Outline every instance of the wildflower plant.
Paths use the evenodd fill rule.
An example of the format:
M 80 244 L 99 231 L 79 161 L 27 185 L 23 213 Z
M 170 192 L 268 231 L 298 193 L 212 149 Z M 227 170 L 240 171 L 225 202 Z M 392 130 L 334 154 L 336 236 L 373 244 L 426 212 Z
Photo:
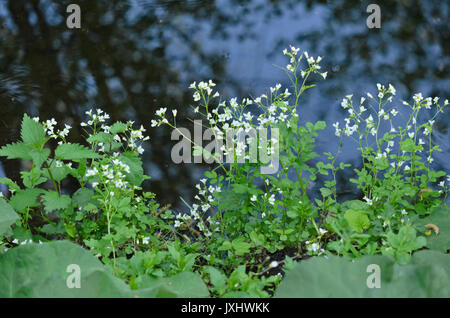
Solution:
M 356 106 L 352 95 L 347 95 L 342 101 L 341 105 L 348 115 L 345 119 L 345 127 L 340 128 L 339 121 L 333 125 L 341 147 L 343 138 L 350 137 L 358 146 L 362 160 L 362 169 L 355 169 L 356 178 L 349 179 L 362 193 L 363 199 L 347 202 L 340 206 L 335 203 L 335 199 L 328 199 L 328 207 L 335 212 L 347 209 L 339 219 L 330 218 L 330 226 L 342 238 L 328 245 L 329 249 L 341 253 L 356 256 L 381 252 L 391 254 L 392 247 L 388 243 L 395 233 L 408 233 L 409 239 L 415 242 L 415 230 L 410 225 L 419 218 L 431 214 L 433 209 L 444 204 L 448 195 L 448 189 L 445 185 L 446 171 L 435 171 L 432 166 L 434 152 L 442 151 L 439 146 L 433 144 L 432 133 L 435 120 L 448 104 L 448 99 L 441 104 L 438 97 L 424 97 L 419 93 L 414 95 L 411 102 L 403 101 L 400 107 L 409 108 L 409 114 L 405 109 L 399 110 L 398 106 L 392 106 L 396 90 L 390 83 L 388 87 L 377 83 L 377 96 L 367 93 L 368 100 L 362 96 Z M 427 121 L 420 116 L 423 111 L 429 112 Z M 425 245 L 422 240 L 420 244 L 410 244 L 418 249 Z M 396 118 L 399 113 L 405 116 L 403 121 Z M 352 233 L 351 228 L 359 233 Z
M 411 101 L 394 106 L 395 87 L 377 84 L 377 95 L 368 93 L 358 100 L 352 95 L 346 95 L 341 104 L 348 117 L 332 125 L 338 142 L 337 152 L 315 153 L 317 134 L 327 126 L 323 121 L 302 123 L 299 116 L 302 94 L 314 86 L 313 81 L 327 78 L 320 65 L 321 59 L 291 46 L 283 51 L 289 62 L 283 69 L 290 81 L 290 88 L 277 84 L 259 97 L 223 99 L 212 80 L 190 84 L 193 94 L 192 115 L 202 117 L 193 123 L 206 129 L 200 140 L 178 125 L 176 109 L 160 108 L 151 122 L 152 127 L 169 126 L 181 140 L 171 151 L 175 163 L 188 162 L 192 152 L 196 161 L 213 164 L 195 186 L 197 192 L 187 214 L 159 206 L 153 193 L 143 190 L 143 182 L 151 178 L 144 173 L 141 157 L 149 138 L 143 125 L 136 129 L 133 121 L 109 123 L 110 116 L 101 109 L 86 111 L 87 121 L 81 123 L 85 133 L 85 144 L 70 143 L 71 125 L 24 115 L 21 127 L 21 141 L 0 147 L 0 155 L 10 159 L 21 159 L 31 163 L 21 174 L 20 181 L 0 177 L 0 182 L 7 185 L 9 193 L 0 195 L 0 267 L 39 274 L 47 291 L 62 263 L 72 263 L 80 257 L 86 266 L 84 272 L 102 273 L 109 295 L 141 297 L 268 297 L 272 295 L 290 295 L 293 289 L 302 295 L 311 291 L 299 278 L 319 275 L 316 268 L 323 268 L 330 276 L 337 267 L 356 284 L 355 270 L 377 258 L 382 265 L 414 263 L 404 267 L 395 267 L 395 277 L 406 276 L 412 269 L 422 276 L 440 274 L 441 267 L 431 268 L 428 263 L 444 264 L 448 258 L 444 253 L 450 249 L 450 210 L 446 204 L 450 186 L 450 175 L 433 168 L 433 153 L 441 150 L 432 137 L 436 121 L 449 102 L 415 93 Z M 357 144 L 361 157 L 361 166 L 353 169 L 354 175 L 350 180 L 361 194 L 357 199 L 342 201 L 337 191 L 339 174 L 352 165 L 339 161 L 343 143 L 348 141 Z M 408 276 L 408 285 L 428 295 L 445 295 L 448 287 L 431 289 Z M 13 295 L 16 291 L 11 289 L 18 274 L 6 272 L 7 281 L 0 274 L 1 295 Z M 28 255 L 41 259 L 50 274 L 46 273 L 25 260 Z M 321 198 L 313 198 L 310 185 L 319 178 L 324 179 L 320 190 Z M 34 281 L 26 288 L 30 295 L 39 295 L 40 287 Z M 74 192 L 65 191 L 68 180 L 78 184 Z M 403 287 L 388 279 L 396 295 Z M 285 272 L 293 272 L 293 280 L 281 281 Z M 365 277 L 362 285 L 353 288 L 367 293 Z M 74 295 L 65 286 L 61 295 Z M 360 259 L 350 263 L 341 256 Z M 328 291 L 328 281 L 325 287 L 315 289 Z M 49 242 L 65 239 L 72 242 Z M 49 261 L 50 252 L 57 258 Z M 202 139 L 210 142 L 203 147 Z M 88 284 L 99 281 L 86 279 Z M 313 257 L 303 265 L 303 259 Z M 426 248 L 433 251 L 417 251 Z
M 317 155 L 313 150 L 318 131 L 325 128 L 325 122 L 309 123 L 304 126 L 299 125 L 299 116 L 297 112 L 301 95 L 308 89 L 314 87 L 309 82 L 312 77 L 327 78 L 327 72 L 321 72 L 320 62 L 322 58 L 309 56 L 308 52 L 300 53 L 298 48 L 292 46 L 282 52 L 289 58 L 289 64 L 282 68 L 290 79 L 291 88 L 284 88 L 278 83 L 262 96 L 245 98 L 240 101 L 233 97 L 229 101 L 221 100 L 213 81 L 190 84 L 196 104 L 192 107 L 194 114 L 198 114 L 205 119 L 214 139 L 210 148 L 200 145 L 186 134 L 186 129 L 176 126 L 176 116 L 166 115 L 168 109 L 162 108 L 156 112 L 156 119 L 152 121 L 152 126 L 168 125 L 193 144 L 194 156 L 203 155 L 206 159 L 216 163 L 217 167 L 205 173 L 205 177 L 196 186 L 198 193 L 195 197 L 196 201 L 190 208 L 190 213 L 176 215 L 175 227 L 188 229 L 195 225 L 199 234 L 209 241 L 219 242 L 218 248 L 228 253 L 239 253 L 233 246 L 234 240 L 239 240 L 240 244 L 249 249 L 256 249 L 261 246 L 272 252 L 288 246 L 298 246 L 312 232 L 319 238 L 323 235 L 315 221 L 317 209 L 309 199 L 307 192 L 308 183 L 316 179 L 319 170 L 309 164 Z M 262 167 L 268 167 L 268 161 L 250 159 L 255 158 L 261 159 L 261 153 L 276 156 L 270 163 L 269 168 L 275 168 L 266 173 Z M 251 131 L 257 132 L 246 139 L 238 137 L 240 133 L 247 134 Z M 294 182 L 288 178 L 289 172 L 294 172 L 298 179 Z M 231 154 L 233 159 L 224 163 L 222 156 Z M 221 149 L 223 153 L 211 151 Z M 257 155 L 251 151 L 257 148 Z M 314 244 L 312 250 L 317 251 Z
M 114 260 L 119 256 L 132 253 L 142 245 L 147 231 L 152 229 L 163 234 L 167 227 L 158 223 L 158 218 L 152 218 L 157 214 L 158 206 L 153 200 L 154 194 L 142 191 L 142 182 L 150 177 L 143 174 L 141 155 L 143 151 L 141 143 L 149 139 L 142 134 L 146 131 L 142 126 L 138 129 L 133 129 L 133 122 L 117 122 L 110 126 L 107 125 L 109 115 L 98 109 L 86 112 L 90 120 L 80 125 L 85 128 L 87 146 L 75 143 L 71 143 L 67 140 L 71 127 L 66 124 L 62 130 L 57 129 L 57 122 L 53 119 L 40 122 L 38 117 L 31 119 L 27 114 L 22 120 L 21 137 L 22 141 L 4 146 L 0 150 L 0 154 L 10 159 L 18 158 L 32 161 L 30 171 L 21 171 L 23 188 L 9 178 L 2 178 L 0 181 L 8 185 L 11 196 L 7 201 L 20 215 L 20 225 L 14 228 L 12 236 L 44 241 L 57 237 L 64 237 L 90 247 L 95 254 L 100 254 L 106 263 L 110 258 Z M 80 188 L 71 195 L 62 190 L 62 183 L 69 178 L 75 179 Z M 48 143 L 53 138 L 58 146 L 52 151 Z M 13 239 L 10 244 L 15 244 Z

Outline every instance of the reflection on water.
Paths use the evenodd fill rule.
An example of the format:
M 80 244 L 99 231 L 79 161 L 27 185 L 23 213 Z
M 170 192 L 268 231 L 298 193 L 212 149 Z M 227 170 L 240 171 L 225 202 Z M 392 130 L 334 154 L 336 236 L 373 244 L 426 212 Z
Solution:
M 449 3 L 445 1 L 432 2 L 423 0 L 383 1 L 381 30 L 369 29 L 365 26 L 367 1 L 314 1 L 274 0 L 215 1 L 207 0 L 189 1 L 167 0 L 163 1 L 127 0 L 77 1 L 82 11 L 82 29 L 70 30 L 65 26 L 66 6 L 72 1 L 32 0 L 1 0 L 0 6 L 0 145 L 17 140 L 23 112 L 73 125 L 72 137 L 79 140 L 80 131 L 77 124 L 84 119 L 83 112 L 92 107 L 99 107 L 111 114 L 112 121 L 132 119 L 148 128 L 151 141 L 145 150 L 145 171 L 154 178 L 146 186 L 156 193 L 163 204 L 180 204 L 179 195 L 189 200 L 199 173 L 193 164 L 175 165 L 170 161 L 170 131 L 164 128 L 150 129 L 150 121 L 158 107 L 177 107 L 180 120 L 185 119 L 185 110 L 193 101 L 187 85 L 193 80 L 214 79 L 223 97 L 259 95 L 276 82 L 288 85 L 283 73 L 273 65 L 287 64 L 280 51 L 290 43 L 325 58 L 321 66 L 328 70 L 329 78 L 308 92 L 302 103 L 300 114 L 303 120 L 326 120 L 330 126 L 319 141 L 319 151 L 329 151 L 329 138 L 334 138 L 331 123 L 344 118 L 339 101 L 345 94 L 373 92 L 376 82 L 395 84 L 400 100 L 420 91 L 425 95 L 448 97 L 449 89 Z M 446 151 L 435 156 L 435 167 L 449 171 L 449 109 L 437 124 L 434 142 L 439 142 Z M 8 177 L 18 179 L 18 162 L 1 161 Z M 345 159 L 351 161 L 355 156 L 355 145 L 345 144 Z M 346 176 L 342 176 L 342 192 L 352 192 Z M 192 127 L 186 119 L 181 125 Z

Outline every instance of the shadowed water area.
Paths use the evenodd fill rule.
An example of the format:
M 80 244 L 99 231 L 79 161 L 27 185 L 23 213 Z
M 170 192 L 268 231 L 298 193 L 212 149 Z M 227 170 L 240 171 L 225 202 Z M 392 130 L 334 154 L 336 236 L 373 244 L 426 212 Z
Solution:
M 100 1 L 0 0 L 0 146 L 17 140 L 20 135 L 20 123 L 25 112 L 43 119 L 55 118 L 62 127 L 64 122 L 73 126 L 69 139 L 73 142 L 82 142 L 79 122 L 86 120 L 85 110 L 99 107 L 111 115 L 111 122 L 132 120 L 146 128 L 151 140 L 145 144 L 144 170 L 153 178 L 145 183 L 145 188 L 156 193 L 158 202 L 182 208 L 180 196 L 191 202 L 203 166 L 196 164 L 173 164 L 170 154 L 173 144 L 169 127 L 150 128 L 150 122 L 159 107 L 177 108 L 179 125 L 193 130 L 192 123 L 187 120 L 187 110 L 193 103 L 192 92 L 188 87 L 190 82 L 212 79 L 223 98 L 258 96 L 279 82 L 285 87 L 289 87 L 288 77 L 274 65 L 285 66 L 289 60 L 280 52 L 290 44 L 317 56 L 323 56 L 322 70 L 328 71 L 328 77 L 302 96 L 299 109 L 301 122 L 323 120 L 329 125 L 319 136 L 316 152 L 337 151 L 337 143 L 332 123 L 344 120 L 346 113 L 339 105 L 344 95 L 353 94 L 358 99 L 368 91 L 376 96 L 376 83 L 395 85 L 397 93 L 394 103 L 402 115 L 402 101 L 421 91 L 424 96 L 439 96 L 442 100 L 449 97 L 449 2 L 417 0 L 385 1 L 381 4 L 381 29 L 369 29 L 366 25 L 368 1 L 310 1 L 276 0 L 214 1 L 208 0 L 188 1 L 106 0 Z M 450 171 L 450 157 L 449 108 L 436 121 L 432 142 L 440 145 L 444 152 L 434 154 L 433 168 Z M 66 6 L 75 2 L 81 7 L 81 29 L 68 29 L 66 25 Z M 340 175 L 338 190 L 344 199 L 359 196 L 348 180 L 354 174 L 350 168 Z M 356 144 L 349 140 L 344 143 L 341 159 L 357 167 L 361 165 Z M 0 164 L 0 173 L 18 181 L 21 164 L 18 160 L 2 160 Z M 63 186 L 69 191 L 74 185 L 68 179 Z M 314 194 L 320 186 L 318 181 L 310 190 Z

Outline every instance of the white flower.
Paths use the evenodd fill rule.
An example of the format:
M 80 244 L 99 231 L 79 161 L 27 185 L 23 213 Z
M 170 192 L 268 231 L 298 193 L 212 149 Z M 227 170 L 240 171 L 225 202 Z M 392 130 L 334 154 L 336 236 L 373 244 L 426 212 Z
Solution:
M 254 202 L 255 201 L 257 200 L 257 196 L 255 195 L 254 195 L 249 199 Z
M 177 111 L 178 110 L 174 109 L 172 111 L 174 117 L 176 117 L 177 113 Z
M 278 266 L 280 264 L 276 261 L 272 261 L 270 264 L 270 267 L 273 268 Z
M 328 232 L 327 231 L 327 230 L 320 228 L 319 227 L 319 231 L 320 235 L 322 235 Z
M 269 199 L 269 203 L 272 205 L 274 205 L 275 201 L 275 196 L 273 193 Z
M 325 73 L 321 73 L 321 75 L 325 80 L 327 76 L 327 72 L 323 72 Z
M 167 109 L 168 108 L 160 108 L 160 109 L 156 111 L 156 115 L 160 117 L 163 117 L 164 116 Z

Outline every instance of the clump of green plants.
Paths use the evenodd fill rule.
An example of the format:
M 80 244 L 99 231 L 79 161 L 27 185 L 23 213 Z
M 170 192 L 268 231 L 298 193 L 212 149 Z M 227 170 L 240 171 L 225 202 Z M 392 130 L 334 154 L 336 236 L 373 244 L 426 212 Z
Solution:
M 449 191 L 450 174 L 432 169 L 433 153 L 442 149 L 433 143 L 432 135 L 435 121 L 449 102 L 416 94 L 401 106 L 410 110 L 409 117 L 398 118 L 406 112 L 393 105 L 396 91 L 392 85 L 377 85 L 377 98 L 368 93 L 355 105 L 353 95 L 347 95 L 340 104 L 348 114 L 344 125 L 333 124 L 338 142 L 336 153 L 315 153 L 316 139 L 327 123 L 321 121 L 302 124 L 299 118 L 302 97 L 317 79 L 326 79 L 328 73 L 321 70 L 321 56 L 315 58 L 291 46 L 282 52 L 290 61 L 283 69 L 292 84 L 288 89 L 277 84 L 259 97 L 223 100 L 212 81 L 191 84 L 194 102 L 192 114 L 206 121 L 211 143 L 205 147 L 192 139 L 183 127 L 177 126 L 177 109 L 160 108 L 150 126 L 168 126 L 185 139 L 194 155 L 213 165 L 196 186 L 198 193 L 186 213 L 159 206 L 154 194 L 143 190 L 143 182 L 151 182 L 143 170 L 141 157 L 147 140 L 144 127 L 134 128 L 134 122 L 118 122 L 108 125 L 109 115 L 99 109 L 86 112 L 88 120 L 80 124 L 86 132 L 84 144 L 69 143 L 70 125 L 59 128 L 54 119 L 44 121 L 24 115 L 21 130 L 21 141 L 0 147 L 0 157 L 29 161 L 28 169 L 22 171 L 20 181 L 1 177 L 0 182 L 8 186 L 10 194 L 0 199 L 0 265 L 8 269 L 0 278 L 0 287 L 7 286 L 0 295 L 38 296 L 46 292 L 45 283 L 55 284 L 54 291 L 67 296 L 96 296 L 93 283 L 101 274 L 109 292 L 98 291 L 98 296 L 144 297 L 266 297 L 275 295 L 325 296 L 308 289 L 303 276 L 316 266 L 327 272 L 327 279 L 339 279 L 331 271 L 336 267 L 346 275 L 376 261 L 388 272 L 416 275 L 437 275 L 441 267 L 431 270 L 426 265 L 427 257 L 444 265 L 450 245 L 450 208 L 445 204 Z M 337 176 L 352 165 L 339 161 L 342 145 L 347 139 L 357 145 L 361 155 L 361 167 L 353 167 L 354 176 L 350 180 L 361 194 L 359 199 L 342 201 L 337 192 Z M 85 282 L 94 289 L 69 292 L 65 286 L 66 266 L 82 262 Z M 38 280 L 15 290 L 12 272 L 17 271 L 15 277 L 40 271 L 39 263 L 48 258 L 45 270 L 58 272 L 50 278 L 42 274 Z M 416 284 L 421 296 L 441 295 L 436 286 Z M 310 184 L 324 178 L 321 199 L 313 197 Z M 73 193 L 66 192 L 64 185 L 69 179 L 79 186 Z M 358 285 L 355 289 L 367 296 L 388 295 L 368 292 Z M 401 286 L 389 279 L 397 295 L 402 295 Z M 352 283 L 365 285 L 365 278 L 357 276 Z M 293 277 L 290 284 L 282 280 L 285 273 Z M 340 295 L 340 290 L 330 290 L 330 295 Z M 424 109 L 432 114 L 424 118 Z M 329 290 L 321 284 L 319 290 Z

